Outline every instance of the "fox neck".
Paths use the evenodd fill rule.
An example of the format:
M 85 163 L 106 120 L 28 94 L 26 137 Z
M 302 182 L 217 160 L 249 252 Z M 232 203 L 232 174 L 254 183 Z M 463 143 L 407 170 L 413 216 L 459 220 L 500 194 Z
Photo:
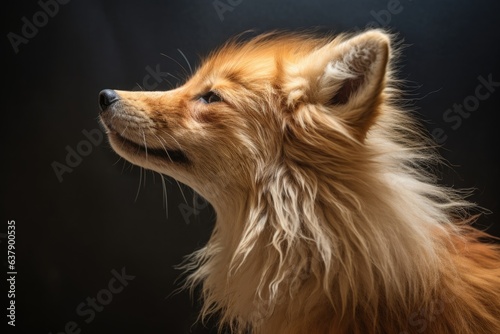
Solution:
M 206 247 L 194 255 L 196 264 L 200 267 L 191 277 L 191 283 L 203 283 L 205 306 L 203 315 L 222 310 L 223 321 L 228 323 L 242 317 L 253 323 L 288 305 L 287 299 L 302 294 L 308 295 L 319 294 L 319 298 L 310 298 L 312 304 L 323 300 L 341 317 L 362 307 L 375 313 L 379 304 L 407 307 L 410 314 L 423 294 L 432 293 L 440 276 L 441 241 L 434 236 L 445 231 L 440 224 L 448 222 L 448 216 L 424 195 L 440 189 L 405 174 L 388 174 L 384 171 L 372 172 L 368 176 L 363 173 L 347 182 L 337 183 L 338 177 L 330 176 L 319 179 L 316 172 L 293 175 L 286 169 L 278 169 L 269 178 L 256 183 L 266 186 L 214 203 L 218 218 L 212 237 Z M 316 307 L 305 302 L 303 308 Z

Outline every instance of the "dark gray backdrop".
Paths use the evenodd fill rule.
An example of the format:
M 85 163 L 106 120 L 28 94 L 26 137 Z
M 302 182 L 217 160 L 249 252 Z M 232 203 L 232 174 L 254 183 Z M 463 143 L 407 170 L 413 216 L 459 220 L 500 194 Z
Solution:
M 498 115 L 500 103 L 500 86 L 491 86 L 489 92 L 477 87 L 485 80 L 500 82 L 499 7 L 495 1 L 421 0 L 341 1 L 271 1 L 267 0 L 129 1 L 34 0 L 12 3 L 2 9 L 4 76 L 1 131 L 4 180 L 2 187 L 2 219 L 16 221 L 16 328 L 9 327 L 9 333 L 209 333 L 213 324 L 194 324 L 198 306 L 186 292 L 174 294 L 180 272 L 172 267 L 205 243 L 213 226 L 214 214 L 210 207 L 201 202 L 195 210 L 190 209 L 193 194 L 186 186 L 181 187 L 190 204 L 185 206 L 178 185 L 168 178 L 168 219 L 165 211 L 160 177 L 149 172 L 140 180 L 139 169 L 118 158 L 105 139 L 101 140 L 97 117 L 97 94 L 102 88 L 133 89 L 168 89 L 183 80 L 183 67 L 199 65 L 199 58 L 231 36 L 249 29 L 262 32 L 274 29 L 298 30 L 314 27 L 338 32 L 363 28 L 370 23 L 398 32 L 405 45 L 400 77 L 407 80 L 416 106 L 428 129 L 439 137 L 443 154 L 454 168 L 441 170 L 442 183 L 459 187 L 476 188 L 471 200 L 494 212 L 480 220 L 479 225 L 500 236 L 498 157 Z M 6 223 L 0 232 L 2 271 L 7 272 Z M 6 310 L 8 300 L 3 297 L 1 310 Z M 3 278 L 1 295 L 8 294 Z M 465 105 L 461 114 L 453 110 Z M 96 298 L 95 312 L 92 308 L 92 298 Z

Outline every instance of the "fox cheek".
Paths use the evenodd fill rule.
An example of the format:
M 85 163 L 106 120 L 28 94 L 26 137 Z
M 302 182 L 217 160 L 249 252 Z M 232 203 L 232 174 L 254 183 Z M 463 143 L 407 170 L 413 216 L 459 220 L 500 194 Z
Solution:
M 201 110 L 201 108 L 196 108 L 193 113 L 193 118 L 196 122 L 205 124 L 210 123 L 212 124 L 217 121 L 217 116 L 215 112 L 210 110 Z

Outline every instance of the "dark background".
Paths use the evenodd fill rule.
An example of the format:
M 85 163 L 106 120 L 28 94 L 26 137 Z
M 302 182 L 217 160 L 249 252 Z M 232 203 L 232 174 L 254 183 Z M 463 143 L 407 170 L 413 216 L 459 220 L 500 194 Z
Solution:
M 445 136 L 441 151 L 453 168 L 441 168 L 441 182 L 460 188 L 475 188 L 471 200 L 492 211 L 478 223 L 493 234 L 500 235 L 499 179 L 498 118 L 500 102 L 500 86 L 456 129 L 442 118 L 446 110 L 474 95 L 480 76 L 500 82 L 499 7 L 496 1 L 462 1 L 402 0 L 391 15 L 391 1 L 271 1 L 267 0 L 175 1 L 91 1 L 74 0 L 60 6 L 44 23 L 41 5 L 36 1 L 11 2 L 2 9 L 3 40 L 2 44 L 3 72 L 1 137 L 3 178 L 2 188 L 2 219 L 16 221 L 16 327 L 8 333 L 59 333 L 75 325 L 84 333 L 210 333 L 213 324 L 194 324 L 197 312 L 196 295 L 192 300 L 187 292 L 174 293 L 181 283 L 175 282 L 181 272 L 173 268 L 188 254 L 204 245 L 210 233 L 215 218 L 210 206 L 201 203 L 196 214 L 182 209 L 182 195 L 176 183 L 168 178 L 168 219 L 164 205 L 161 178 L 149 172 L 140 180 L 140 170 L 118 158 L 105 139 L 99 144 L 97 93 L 104 88 L 130 89 L 151 88 L 165 90 L 183 81 L 185 67 L 198 65 L 200 57 L 232 36 L 249 29 L 262 32 L 274 29 L 298 30 L 314 27 L 339 32 L 364 28 L 371 21 L 398 33 L 405 45 L 399 77 L 406 80 L 415 106 L 429 131 L 441 128 Z M 134 278 L 92 318 L 78 314 L 76 308 L 90 297 L 105 298 L 113 270 L 122 271 Z M 41 26 L 16 53 L 8 37 L 10 33 L 22 35 L 23 17 L 32 23 L 34 14 Z M 53 169 L 54 162 L 66 165 L 67 151 L 79 149 L 86 153 L 80 160 L 73 157 L 71 172 L 63 173 L 61 183 Z M 2 272 L 7 272 L 6 240 L 7 226 L 0 230 Z M 96 134 L 95 144 L 87 144 L 83 129 Z M 193 191 L 181 186 L 190 204 Z M 7 293 L 5 277 L 2 281 L 2 297 Z M 1 309 L 5 312 L 7 299 L 3 297 Z M 214 7 L 226 5 L 224 13 Z M 8 320 L 2 313 L 2 325 Z

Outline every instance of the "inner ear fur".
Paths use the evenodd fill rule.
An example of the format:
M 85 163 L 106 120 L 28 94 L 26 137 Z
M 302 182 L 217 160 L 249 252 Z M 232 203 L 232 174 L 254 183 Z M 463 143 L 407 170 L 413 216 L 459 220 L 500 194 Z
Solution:
M 390 52 L 390 39 L 389 35 L 380 30 L 371 30 L 339 42 L 335 40 L 314 51 L 301 63 L 306 66 L 301 72 L 310 74 L 309 81 L 309 89 L 307 99 L 309 103 L 322 104 L 330 108 L 335 115 L 341 118 L 364 135 L 374 120 L 378 112 L 378 108 L 382 100 L 382 92 L 385 87 L 387 66 Z
M 380 96 L 385 86 L 387 65 L 389 60 L 390 39 L 387 34 L 380 31 L 368 31 L 345 41 L 336 47 L 336 56 L 334 60 L 329 61 L 320 79 L 320 89 L 325 90 L 322 103 L 337 106 L 345 106 L 342 111 L 342 117 L 356 125 L 363 127 L 374 117 L 380 100 Z

